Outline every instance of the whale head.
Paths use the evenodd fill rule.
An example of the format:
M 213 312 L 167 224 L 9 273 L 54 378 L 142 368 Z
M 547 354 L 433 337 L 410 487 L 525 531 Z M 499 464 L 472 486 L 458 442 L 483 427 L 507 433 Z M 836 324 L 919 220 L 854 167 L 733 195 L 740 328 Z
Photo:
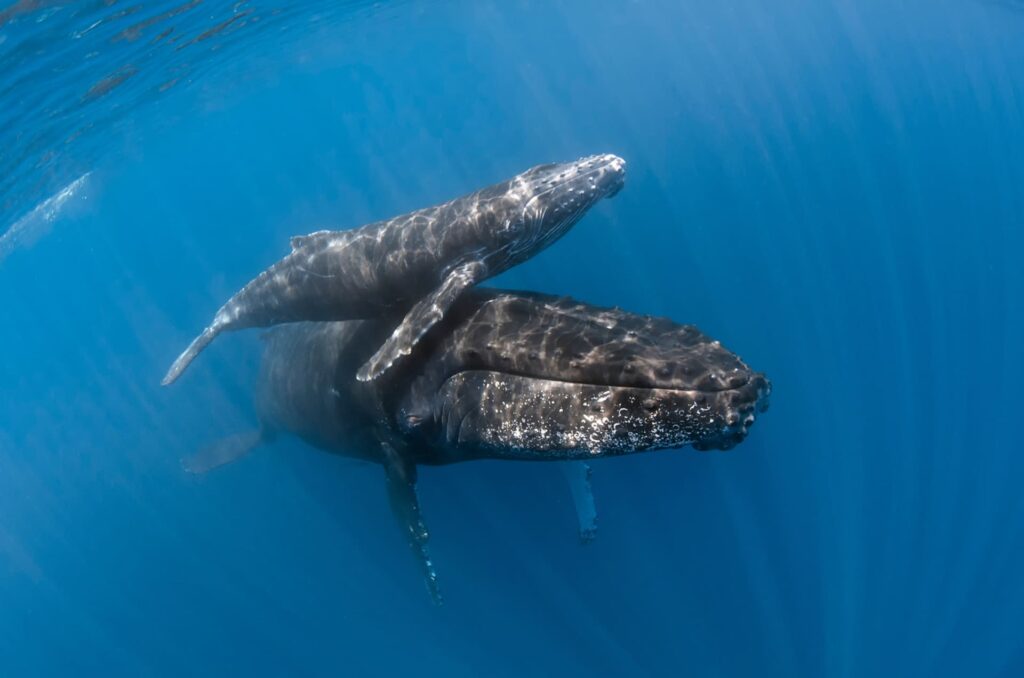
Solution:
M 732 448 L 746 437 L 759 412 L 767 409 L 771 383 L 732 353 L 693 326 L 542 295 L 477 290 L 454 311 L 455 322 L 422 360 L 423 372 L 412 381 L 395 418 L 406 433 L 424 436 L 425 447 L 446 450 L 433 463 L 449 463 L 473 458 L 554 459 L 581 459 L 691 446 L 700 450 Z
M 501 217 L 494 232 L 496 249 L 508 266 L 522 262 L 548 246 L 567 232 L 599 200 L 616 195 L 624 184 L 626 162 L 612 153 L 585 157 L 572 162 L 540 165 L 526 171 L 503 184 L 496 202 Z

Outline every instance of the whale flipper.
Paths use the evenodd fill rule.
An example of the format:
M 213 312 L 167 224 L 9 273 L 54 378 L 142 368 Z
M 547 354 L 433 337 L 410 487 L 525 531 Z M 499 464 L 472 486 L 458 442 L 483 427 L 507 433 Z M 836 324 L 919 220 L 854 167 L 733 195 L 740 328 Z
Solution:
M 486 278 L 487 272 L 486 266 L 477 260 L 460 265 L 453 269 L 444 280 L 439 287 L 416 303 L 380 349 L 361 367 L 357 374 L 357 380 L 366 382 L 377 378 L 393 365 L 401 356 L 408 355 L 419 340 L 433 325 L 441 319 L 454 302 L 465 290 Z
M 182 468 L 187 472 L 193 474 L 203 474 L 215 468 L 238 460 L 262 444 L 269 441 L 270 437 L 266 429 L 261 428 L 232 435 L 206 446 L 191 456 L 181 459 Z
M 398 522 L 421 569 L 428 592 L 434 604 L 440 606 L 443 602 L 438 583 L 438 579 L 428 552 L 427 545 L 429 533 L 421 515 L 416 490 L 416 468 L 414 464 L 402 459 L 397 450 L 386 442 L 382 442 L 381 447 L 384 454 L 384 465 L 389 501 L 393 514 Z
M 589 543 L 595 538 L 597 530 L 597 512 L 591 484 L 592 470 L 588 462 L 574 461 L 562 463 L 562 469 L 569 484 L 576 510 L 579 528 L 579 535 L 582 543 Z

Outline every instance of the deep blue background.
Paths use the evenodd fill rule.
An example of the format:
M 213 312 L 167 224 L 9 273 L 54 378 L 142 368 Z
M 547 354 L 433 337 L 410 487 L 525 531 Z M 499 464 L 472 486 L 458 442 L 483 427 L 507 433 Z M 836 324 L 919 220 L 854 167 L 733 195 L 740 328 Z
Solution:
M 1024 11 L 1012 3 L 958 1 L 566 2 L 406 2 L 338 15 L 291 40 L 238 41 L 230 58 L 208 62 L 202 77 L 128 113 L 67 162 L 66 182 L 90 168 L 89 184 L 39 242 L 0 262 L 0 673 L 7 675 L 545 675 L 1024 676 L 1024 436 L 1021 432 L 1024 329 Z M 224 336 L 169 390 L 157 386 L 167 365 L 228 295 L 287 250 L 287 237 L 326 227 L 346 228 L 448 199 L 533 165 L 598 152 L 615 152 L 629 161 L 627 185 L 548 251 L 494 282 L 694 322 L 774 380 L 774 400 L 743 445 L 728 453 L 667 452 L 595 463 L 600 532 L 592 546 L 577 543 L 569 492 L 554 465 L 489 462 L 421 470 L 420 492 L 447 605 L 434 609 L 388 512 L 379 469 L 333 458 L 288 439 L 197 481 L 182 474 L 177 461 L 207 442 L 253 425 L 249 391 L 259 354 L 254 332 Z

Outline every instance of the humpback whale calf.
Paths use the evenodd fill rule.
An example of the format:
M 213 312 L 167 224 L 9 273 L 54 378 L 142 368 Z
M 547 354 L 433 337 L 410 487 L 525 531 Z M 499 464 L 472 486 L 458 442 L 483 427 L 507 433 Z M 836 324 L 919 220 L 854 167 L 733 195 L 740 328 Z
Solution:
M 347 231 L 322 231 L 291 239 L 292 252 L 256 277 L 224 304 L 209 325 L 174 362 L 161 383 L 172 384 L 196 356 L 221 332 L 298 321 L 367 319 L 403 309 L 404 319 L 360 370 L 357 378 L 364 381 L 376 378 L 409 351 L 467 288 L 525 261 L 562 236 L 600 199 L 616 194 L 624 184 L 625 162 L 613 154 L 591 156 L 569 163 L 540 165 L 507 180 L 438 206 L 430 207 Z
M 204 450 L 185 463 L 189 471 L 202 472 L 238 458 L 278 432 L 290 432 L 322 450 L 382 465 L 391 507 L 415 556 L 434 602 L 442 602 L 436 574 L 427 550 L 428 533 L 416 495 L 416 470 L 418 465 L 441 465 L 480 459 L 565 461 L 584 541 L 593 536 L 595 512 L 587 460 L 690 445 L 700 450 L 729 449 L 744 439 L 759 412 L 767 408 L 770 385 L 764 375 L 751 370 L 741 359 L 692 326 L 540 294 L 475 288 L 457 299 L 447 314 L 423 337 L 406 360 L 375 381 L 356 380 L 357 369 L 401 320 L 401 313 L 370 320 L 295 323 L 267 331 L 255 401 L 261 425 L 257 431 L 235 435 Z

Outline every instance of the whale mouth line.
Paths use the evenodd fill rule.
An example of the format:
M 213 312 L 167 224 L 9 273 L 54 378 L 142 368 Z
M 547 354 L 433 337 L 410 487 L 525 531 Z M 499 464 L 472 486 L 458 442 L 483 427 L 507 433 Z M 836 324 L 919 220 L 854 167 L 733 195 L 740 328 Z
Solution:
M 536 458 L 537 451 L 556 454 L 558 458 L 589 458 L 692 445 L 697 449 L 729 449 L 746 438 L 758 414 L 768 408 L 770 384 L 754 373 L 744 386 L 724 391 L 599 384 L 526 376 L 493 369 L 458 371 L 442 383 L 432 411 L 446 444 L 480 448 L 483 456 L 493 455 L 503 458 Z
M 614 389 L 632 389 L 638 391 L 655 391 L 695 397 L 703 395 L 719 395 L 746 390 L 750 386 L 753 375 L 748 375 L 742 384 L 718 389 L 710 388 L 682 388 L 675 386 L 646 385 L 634 383 L 609 383 L 597 381 L 562 379 L 555 376 L 532 374 L 528 372 L 512 370 L 505 370 L 490 368 L 467 368 L 451 373 L 443 382 L 447 383 L 463 374 L 472 372 L 519 379 L 528 379 L 533 381 L 568 386 Z

